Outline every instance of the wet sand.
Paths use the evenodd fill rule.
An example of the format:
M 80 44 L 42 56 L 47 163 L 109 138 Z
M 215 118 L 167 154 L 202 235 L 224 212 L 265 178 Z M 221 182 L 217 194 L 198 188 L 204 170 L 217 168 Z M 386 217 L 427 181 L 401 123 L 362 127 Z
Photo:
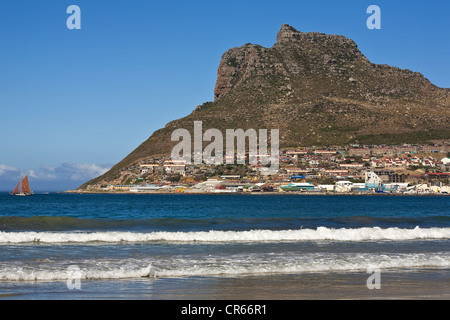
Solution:
M 364 272 L 344 273 L 311 273 L 299 274 L 229 277 L 150 278 L 115 280 L 85 280 L 81 282 L 81 289 L 68 289 L 66 282 L 16 282 L 0 283 L 0 299 L 27 300 L 93 300 L 97 299 L 108 300 L 239 300 L 378 300 L 446 300 L 450 299 L 450 270 L 427 270 L 415 271 L 409 270 L 381 273 L 380 289 L 368 289 L 367 280 L 370 275 Z

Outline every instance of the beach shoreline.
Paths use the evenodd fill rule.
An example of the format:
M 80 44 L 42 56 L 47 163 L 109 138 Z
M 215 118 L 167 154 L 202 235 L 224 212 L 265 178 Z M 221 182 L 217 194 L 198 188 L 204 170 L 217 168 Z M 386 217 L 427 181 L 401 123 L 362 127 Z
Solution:
M 318 191 L 310 192 L 306 191 L 290 192 L 209 192 L 185 191 L 181 192 L 171 191 L 162 191 L 158 190 L 134 192 L 128 191 L 105 191 L 97 190 L 93 191 L 81 190 L 65 190 L 57 193 L 64 194 L 120 194 L 143 195 L 168 195 L 172 194 L 185 195 L 307 195 L 330 196 L 443 196 L 441 197 L 449 196 L 448 194 L 432 193 L 387 193 L 365 192 L 322 192 Z
M 282 300 L 286 301 L 295 300 L 450 300 L 450 281 L 449 276 L 450 270 L 431 270 L 413 271 L 409 270 L 381 272 L 381 289 L 368 289 L 367 280 L 370 274 L 364 272 L 287 274 L 251 275 L 235 277 L 220 276 L 169 278 L 145 278 L 110 280 L 83 280 L 79 290 L 69 290 L 65 281 L 46 281 L 28 282 L 24 290 L 24 283 L 0 283 L 0 288 L 7 287 L 7 291 L 0 296 L 0 300 L 4 299 L 29 300 L 81 300 L 85 299 L 94 300 L 98 299 L 113 300 L 202 300 L 206 301 L 233 300 L 257 300 L 262 302 L 270 300 Z M 20 294 L 13 289 L 18 285 L 22 286 Z

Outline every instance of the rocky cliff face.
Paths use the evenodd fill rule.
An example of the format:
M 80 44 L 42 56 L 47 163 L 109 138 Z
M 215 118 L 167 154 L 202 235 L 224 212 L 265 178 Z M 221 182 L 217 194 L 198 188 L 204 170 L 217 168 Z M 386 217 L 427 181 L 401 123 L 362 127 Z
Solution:
M 109 172 L 84 186 L 101 181 L 106 181 L 119 170 L 143 159 L 157 155 L 169 155 L 174 144 L 170 140 L 171 133 L 178 128 L 185 128 L 192 131 L 194 121 L 203 120 L 203 129 L 216 128 L 224 131 L 228 128 L 280 129 L 280 147 L 289 147 L 315 145 L 344 145 L 350 143 L 380 144 L 409 143 L 423 143 L 431 139 L 450 139 L 450 90 L 436 87 L 419 73 L 384 65 L 373 64 L 361 53 L 354 41 L 343 36 L 318 33 L 302 33 L 287 25 L 283 25 L 278 33 L 276 44 L 270 48 L 249 44 L 229 50 L 223 54 L 218 70 L 214 102 L 209 102 L 197 107 L 189 116 L 171 122 L 155 133 Z
M 337 95 L 348 97 L 348 92 L 354 96 L 362 94 L 364 99 L 370 96 L 400 94 L 418 98 L 421 94 L 430 93 L 434 94 L 440 91 L 444 100 L 448 95 L 448 91 L 438 89 L 420 74 L 385 65 L 372 64 L 360 51 L 354 41 L 343 36 L 335 35 L 329 35 L 315 32 L 305 33 L 300 32 L 288 25 L 283 25 L 278 33 L 276 44 L 271 48 L 265 48 L 258 45 L 247 44 L 239 48 L 233 48 L 224 53 L 220 62 L 215 90 L 215 101 L 219 99 L 234 88 L 245 85 L 249 79 L 255 80 L 259 77 L 280 78 L 276 80 L 289 82 L 292 91 L 294 86 L 301 91 L 311 80 L 319 80 L 327 84 L 329 88 L 315 87 L 310 89 L 319 89 L 322 94 L 333 95 L 333 88 L 345 89 L 345 92 L 336 92 Z
M 257 45 L 247 45 L 243 47 L 230 49 L 223 55 L 218 69 L 218 73 L 214 95 L 216 100 L 244 81 L 256 75 L 259 76 L 264 76 L 266 73 L 265 67 L 268 62 L 264 58 L 264 54 L 268 50 Z
M 383 143 L 382 138 L 387 143 L 418 141 L 434 137 L 439 138 L 448 137 L 449 109 L 449 90 L 436 87 L 419 73 L 384 65 L 373 64 L 361 53 L 354 41 L 343 36 L 322 34 L 317 32 L 305 33 L 300 32 L 288 25 L 283 25 L 278 34 L 276 43 L 271 49 L 251 44 L 231 49 L 222 56 L 215 89 L 215 103 L 219 105 L 238 106 L 242 116 L 251 107 L 253 121 L 257 118 L 267 125 L 276 125 L 285 131 L 283 142 L 287 145 L 299 144 L 303 145 L 328 143 L 333 144 L 343 144 L 351 142 L 376 143 Z

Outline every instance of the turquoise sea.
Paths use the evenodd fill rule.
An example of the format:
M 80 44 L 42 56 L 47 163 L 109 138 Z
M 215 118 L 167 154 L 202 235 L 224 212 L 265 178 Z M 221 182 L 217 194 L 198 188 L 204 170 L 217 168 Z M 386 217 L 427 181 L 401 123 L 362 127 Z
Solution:
M 0 197 L 0 299 L 304 299 L 441 298 L 450 298 L 450 196 L 347 196 L 252 194 L 191 195 L 175 194 L 171 195 L 89 194 L 38 194 L 28 197 L 18 197 L 3 193 Z

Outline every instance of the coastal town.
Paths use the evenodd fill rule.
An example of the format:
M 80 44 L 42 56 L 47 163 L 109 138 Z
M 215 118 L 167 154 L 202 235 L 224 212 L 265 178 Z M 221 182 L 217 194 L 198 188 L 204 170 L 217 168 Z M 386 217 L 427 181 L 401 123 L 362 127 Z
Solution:
M 345 147 L 321 147 L 295 148 L 280 150 L 279 164 L 280 168 L 275 175 L 261 175 L 261 165 L 238 164 L 200 165 L 188 164 L 182 160 L 174 161 L 165 157 L 146 159 L 136 164 L 123 169 L 120 176 L 114 183 L 92 186 L 86 192 L 138 193 L 263 193 L 348 194 L 421 194 L 450 195 L 450 144 L 446 142 L 432 145 L 416 145 L 406 144 L 394 146 L 380 145 L 373 146 L 361 145 L 352 145 Z

